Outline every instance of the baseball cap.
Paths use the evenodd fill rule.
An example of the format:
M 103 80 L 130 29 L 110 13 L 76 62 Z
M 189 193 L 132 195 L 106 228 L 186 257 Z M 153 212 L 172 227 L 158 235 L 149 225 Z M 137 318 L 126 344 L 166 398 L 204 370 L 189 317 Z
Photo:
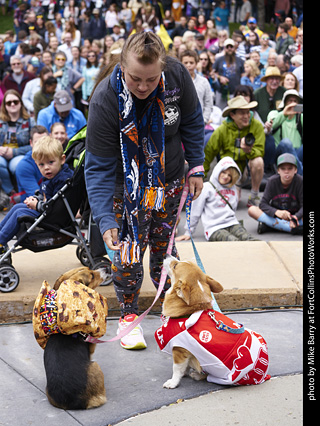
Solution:
M 56 108 L 58 112 L 63 112 L 71 110 L 73 107 L 72 101 L 70 96 L 67 91 L 63 90 L 60 90 L 55 93 L 54 98 L 55 108 Z
M 296 157 L 292 154 L 288 153 L 284 153 L 279 156 L 277 160 L 277 167 L 278 167 L 283 164 L 288 163 L 288 164 L 292 164 L 297 167 L 297 162 Z

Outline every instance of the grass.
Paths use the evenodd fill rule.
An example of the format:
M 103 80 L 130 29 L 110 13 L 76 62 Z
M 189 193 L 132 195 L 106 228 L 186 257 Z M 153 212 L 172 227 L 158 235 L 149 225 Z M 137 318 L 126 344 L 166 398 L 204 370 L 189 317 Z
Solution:
M 0 14 L 0 34 L 5 34 L 6 31 L 11 29 L 14 30 L 13 23 L 13 11 L 9 11 L 11 12 L 7 12 L 6 15 L 2 15 L 1 11 Z

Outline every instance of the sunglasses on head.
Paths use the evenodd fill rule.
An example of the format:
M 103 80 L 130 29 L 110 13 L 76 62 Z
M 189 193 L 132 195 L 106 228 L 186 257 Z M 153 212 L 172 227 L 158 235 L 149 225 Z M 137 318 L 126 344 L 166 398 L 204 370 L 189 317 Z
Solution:
M 6 101 L 5 104 L 6 106 L 17 105 L 20 103 L 20 100 L 8 100 L 10 101 Z

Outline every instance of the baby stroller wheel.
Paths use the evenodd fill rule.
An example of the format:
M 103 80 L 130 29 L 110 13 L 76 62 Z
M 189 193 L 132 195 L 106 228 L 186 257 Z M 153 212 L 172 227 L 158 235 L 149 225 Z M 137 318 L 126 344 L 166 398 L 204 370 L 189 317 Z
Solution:
M 88 267 L 90 266 L 90 262 L 86 251 L 83 247 L 78 246 L 76 252 L 77 257 L 80 261 L 82 265 Z
M 3 292 L 10 292 L 16 289 L 19 283 L 19 276 L 15 269 L 10 265 L 5 265 L 0 267 L 0 291 Z
M 99 285 L 103 286 L 106 286 L 111 284 L 113 280 L 112 276 L 111 263 L 109 259 L 102 257 L 98 258 L 95 258 L 94 261 L 95 262 L 92 269 L 95 270 L 102 269 L 104 272 L 106 276 L 104 281 Z

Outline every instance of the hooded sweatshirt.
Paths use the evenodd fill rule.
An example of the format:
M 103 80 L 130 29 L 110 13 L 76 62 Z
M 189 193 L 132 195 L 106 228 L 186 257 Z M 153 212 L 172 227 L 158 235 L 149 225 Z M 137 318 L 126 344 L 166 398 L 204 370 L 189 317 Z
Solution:
M 235 184 L 230 188 L 229 188 L 220 184 L 218 180 L 221 172 L 231 167 L 236 168 L 241 178 L 241 173 L 239 168 L 235 162 L 231 157 L 225 157 L 220 160 L 214 168 L 209 181 L 204 183 L 203 189 L 200 195 L 196 200 L 192 202 L 190 220 L 190 229 L 192 234 L 195 230 L 200 218 L 202 222 L 206 239 L 209 240 L 210 236 L 216 231 L 239 223 L 235 215 L 235 211 L 238 204 L 238 197 Z M 225 197 L 233 208 L 231 209 L 230 207 L 217 191 L 217 190 Z M 186 235 L 189 235 L 188 226 L 186 222 Z M 216 190 L 213 185 L 217 188 Z

